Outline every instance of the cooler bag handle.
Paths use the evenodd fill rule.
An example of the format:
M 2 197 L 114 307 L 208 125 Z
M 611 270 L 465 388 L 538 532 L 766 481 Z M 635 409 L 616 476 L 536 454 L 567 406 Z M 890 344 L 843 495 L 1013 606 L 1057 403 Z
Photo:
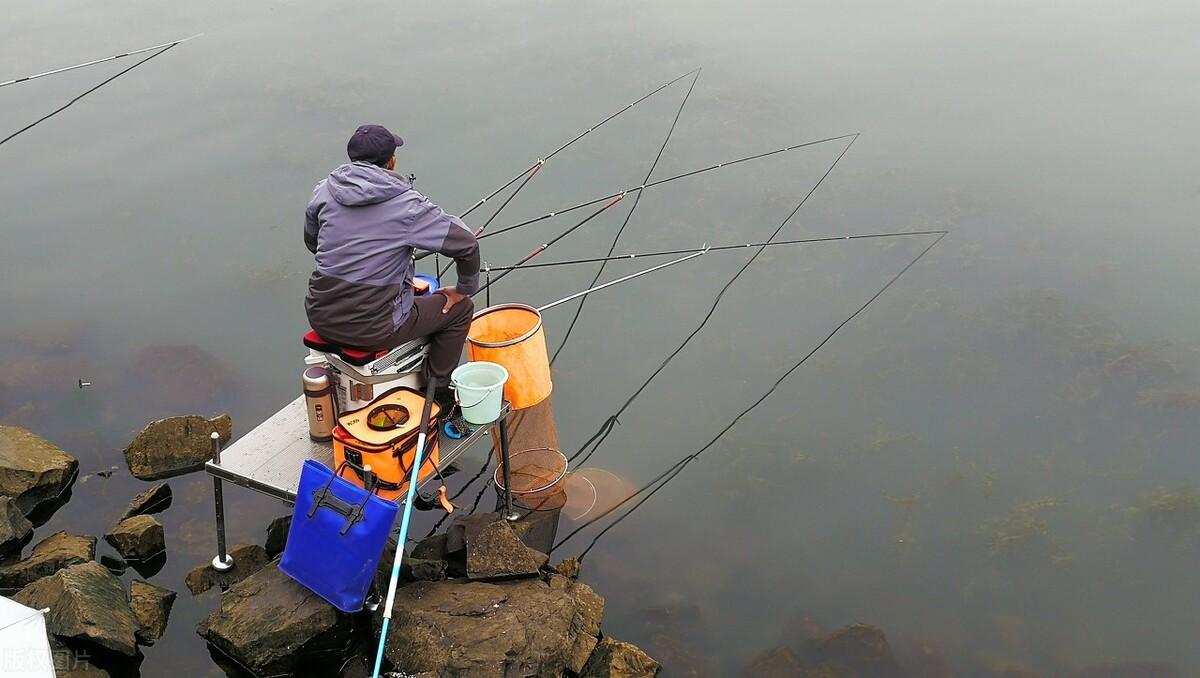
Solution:
M 313 502 L 307 514 L 307 518 L 312 519 L 319 508 L 326 508 L 346 518 L 345 523 L 339 533 L 343 536 L 357 523 L 363 520 L 367 501 L 374 492 L 374 483 L 367 479 L 368 493 L 361 503 L 356 504 L 343 500 L 330 492 L 330 487 L 334 479 L 340 477 L 342 470 L 348 464 L 344 461 L 326 483 L 320 488 L 313 491 Z

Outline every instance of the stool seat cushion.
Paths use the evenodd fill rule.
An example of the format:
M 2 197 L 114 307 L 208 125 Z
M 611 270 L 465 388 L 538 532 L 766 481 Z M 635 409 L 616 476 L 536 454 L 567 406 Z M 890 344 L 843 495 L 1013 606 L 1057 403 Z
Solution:
M 315 350 L 327 353 L 333 353 L 339 356 L 348 363 L 355 366 L 363 366 L 387 354 L 387 350 L 366 350 L 341 345 L 325 340 L 315 331 L 311 330 L 304 335 L 303 340 L 304 345 Z

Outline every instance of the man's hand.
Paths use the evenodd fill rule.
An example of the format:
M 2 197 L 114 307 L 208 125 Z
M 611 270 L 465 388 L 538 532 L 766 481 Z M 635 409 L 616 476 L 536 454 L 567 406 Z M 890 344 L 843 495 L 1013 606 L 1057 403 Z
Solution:
M 442 310 L 442 314 L 446 314 L 457 303 L 467 298 L 467 295 L 458 292 L 456 288 L 451 287 L 440 288 L 433 293 L 443 295 L 447 298 L 445 304 Z

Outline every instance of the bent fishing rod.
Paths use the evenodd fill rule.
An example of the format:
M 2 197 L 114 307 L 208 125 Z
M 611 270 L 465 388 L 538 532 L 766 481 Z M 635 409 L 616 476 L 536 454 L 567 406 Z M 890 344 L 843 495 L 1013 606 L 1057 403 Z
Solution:
M 613 506 L 573 530 L 551 547 L 551 553 L 581 531 L 608 516 L 643 493 L 648 493 L 627 511 L 598 533 L 578 557 L 581 561 L 605 534 L 643 505 L 655 494 L 681 473 L 683 469 L 712 447 L 743 418 L 771 396 L 780 385 L 832 339 L 842 329 L 862 313 L 939 243 L 949 232 L 943 232 L 923 250 L 847 318 L 841 322 L 797 362 L 790 367 L 757 399 L 737 415 L 708 442 L 698 450 L 682 458 L 658 476 Z
M 592 199 L 536 217 L 481 235 L 481 239 L 503 234 L 516 229 L 617 197 L 640 192 L 678 180 L 702 174 L 719 169 L 807 147 L 856 137 L 859 133 L 852 133 L 801 143 L 742 157 L 674 175 L 663 179 L 645 183 Z
M 199 37 L 204 34 L 197 34 L 189 37 L 158 45 L 143 48 L 70 66 L 60 68 L 3 82 L 0 82 L 0 88 L 45 77 L 95 65 L 164 48 L 172 47 Z
M 515 270 L 526 264 L 531 260 L 549 248 L 621 201 L 624 196 L 619 196 L 614 199 L 579 222 L 575 224 L 547 242 L 537 247 L 514 265 L 506 268 L 501 274 L 490 279 L 471 296 L 477 295 L 487 290 L 493 285 Z M 488 271 L 494 270 L 488 267 Z
M 684 339 L 667 356 L 662 362 L 625 401 L 569 459 L 573 462 L 582 457 L 578 464 L 582 465 L 601 447 L 614 428 L 619 422 L 619 418 L 632 404 L 704 328 L 715 314 L 725 295 L 745 272 L 765 250 L 765 245 L 755 249 L 754 253 L 730 278 L 718 292 L 709 308 L 700 321 Z M 766 241 L 772 242 L 816 192 L 848 152 L 858 138 L 856 133 L 817 181 L 813 184 L 805 195 L 775 229 Z
M 589 127 L 545 156 L 540 158 L 527 168 L 480 200 L 468 210 L 460 215 L 460 219 L 464 218 L 517 181 L 525 177 L 517 187 L 474 234 L 477 238 L 482 236 L 488 227 L 525 187 L 541 170 L 547 161 L 610 121 L 689 75 L 698 74 L 700 69 L 694 69 L 667 82 Z M 437 271 L 439 280 L 449 269 L 453 262 L 448 262 Z M 429 254 L 418 255 L 415 259 L 420 260 Z
M 127 73 L 173 49 L 178 43 L 167 45 L 134 63 L 102 81 L 98 84 L 86 90 L 58 108 L 1 139 L 0 145 L 4 144 L 64 111 L 85 97 Z
M 803 148 L 840 140 L 856 138 L 860 133 L 851 133 L 797 144 L 769 151 L 742 157 L 674 175 L 666 178 L 632 187 L 596 198 L 592 199 L 487 233 L 478 237 L 482 239 L 508 232 L 512 230 L 603 202 L 607 200 L 622 199 L 629 194 L 637 194 L 643 191 L 675 181 L 731 166 Z M 434 254 L 430 252 L 423 252 L 413 257 L 418 261 Z
M 673 119 L 653 161 L 650 165 L 642 182 L 643 184 L 650 181 L 669 144 L 684 110 L 695 88 L 701 73 L 698 68 L 687 91 L 681 101 Z M 586 298 L 574 309 L 574 313 L 565 331 L 562 340 L 549 360 L 552 367 L 569 341 L 586 304 Z M 616 247 L 638 208 L 645 192 L 640 192 L 636 195 L 630 210 L 626 213 L 621 225 L 615 233 L 608 249 L 607 255 L 612 255 Z M 596 284 L 604 274 L 607 264 L 602 263 L 596 272 L 591 283 Z
M 490 270 L 497 271 L 565 266 L 663 256 L 685 254 L 703 250 L 712 252 L 739 250 L 751 248 L 849 241 L 898 237 L 945 234 L 945 230 L 915 231 L 878 233 L 846 235 L 804 239 L 798 239 L 711 246 L 649 252 L 621 254 L 609 256 L 536 263 L 497 267 L 491 267 Z
M 661 91 L 692 74 L 700 69 L 694 69 L 667 82 L 598 122 L 594 124 L 545 156 L 540 158 L 524 170 L 516 175 L 504 184 L 484 197 L 459 216 L 464 218 L 491 199 L 531 172 L 535 172 L 549 160 L 570 146 L 582 139 L 595 130 Z

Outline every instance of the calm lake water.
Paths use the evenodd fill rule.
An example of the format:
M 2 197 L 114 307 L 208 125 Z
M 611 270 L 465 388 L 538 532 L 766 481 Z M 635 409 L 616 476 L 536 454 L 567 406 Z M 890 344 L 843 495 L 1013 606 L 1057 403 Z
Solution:
M 704 69 L 655 177 L 817 138 L 861 131 L 861 139 L 780 236 L 791 238 L 944 227 L 953 233 L 674 482 L 604 538 L 588 557 L 583 577 L 608 599 L 607 633 L 639 644 L 667 663 L 666 676 L 736 674 L 762 651 L 785 642 L 805 615 L 830 628 L 858 621 L 880 625 L 902 659 L 930 648 L 966 676 L 1020 667 L 1049 676 L 1108 661 L 1165 662 L 1200 676 L 1200 460 L 1200 320 L 1195 312 L 1200 195 L 1198 6 L 1194 2 L 825 4 L 785 2 L 179 3 L 54 1 L 10 4 L 0 25 L 0 80 L 204 31 L 0 148 L 0 422 L 27 426 L 80 457 L 83 474 L 118 467 L 112 478 L 87 477 L 37 537 L 59 529 L 102 536 L 144 484 L 127 476 L 120 450 L 147 420 L 170 414 L 230 412 L 242 434 L 298 393 L 304 319 L 301 301 L 312 260 L 301 243 L 301 212 L 315 182 L 342 160 L 346 137 L 361 122 L 384 122 L 407 138 L 399 163 L 436 202 L 459 212 L 563 141 L 669 79 L 701 65 Z M 730 290 L 710 323 L 646 391 L 590 463 L 639 485 L 703 444 L 929 243 L 928 237 L 769 249 Z M 555 370 L 555 405 L 563 446 L 572 453 L 698 323 L 717 292 L 749 254 L 715 253 L 591 298 Z M 617 252 L 761 240 L 769 235 L 842 150 L 831 143 L 675 183 L 645 194 Z M 510 223 L 641 182 L 686 89 L 679 82 L 556 157 L 493 225 Z M 186 595 L 184 573 L 212 556 L 211 483 L 201 474 L 171 480 L 177 501 L 163 516 L 171 558 L 150 581 L 182 591 L 165 638 L 145 653 L 141 675 L 221 675 L 193 628 L 218 602 Z M 125 60 L 0 90 L 0 134 L 7 135 L 130 64 Z M 497 286 L 493 301 L 545 302 L 586 286 L 595 268 L 569 267 L 514 273 Z M 262 541 L 266 523 L 288 507 L 234 488 L 228 491 L 231 542 Z M 485 241 L 486 260 L 509 264 L 576 220 L 564 216 Z M 544 260 L 606 252 L 627 206 L 565 238 Z M 547 312 L 547 337 L 557 345 L 572 314 L 569 306 Z M 485 453 L 477 450 L 459 479 L 473 475 Z M 609 267 L 611 277 L 643 267 L 639 261 Z

